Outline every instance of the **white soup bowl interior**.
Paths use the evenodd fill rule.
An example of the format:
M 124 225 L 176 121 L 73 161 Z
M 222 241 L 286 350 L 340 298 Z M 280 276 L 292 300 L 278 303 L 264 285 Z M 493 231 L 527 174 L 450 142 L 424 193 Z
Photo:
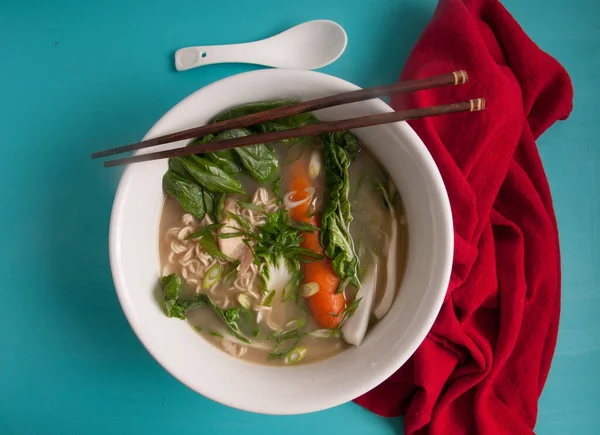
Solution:
M 167 318 L 157 296 L 159 271 L 157 232 L 164 197 L 161 182 L 168 165 L 166 159 L 131 165 L 124 170 L 115 198 L 110 225 L 110 263 L 118 297 L 129 323 L 150 354 L 173 376 L 198 393 L 226 405 L 248 411 L 272 414 L 297 414 L 322 410 L 351 400 L 380 384 L 407 361 L 424 339 L 439 312 L 449 281 L 453 249 L 452 218 L 447 194 L 437 167 L 422 142 L 406 122 L 359 129 L 354 132 L 387 169 L 399 191 L 406 210 L 409 238 L 408 257 L 405 274 L 397 297 L 387 316 L 371 330 L 360 347 L 351 348 L 332 358 L 316 363 L 291 367 L 277 367 L 249 363 L 232 357 L 207 342 L 184 321 Z M 195 92 L 167 112 L 149 131 L 145 138 L 153 137 L 205 124 L 219 113 L 234 106 L 257 101 L 280 99 L 306 100 L 358 89 L 357 85 L 317 72 L 272 69 L 244 73 L 217 82 Z M 393 111 L 384 101 L 375 99 L 318 111 L 317 116 L 323 120 L 341 119 Z M 141 151 L 147 152 L 182 146 L 181 142 Z

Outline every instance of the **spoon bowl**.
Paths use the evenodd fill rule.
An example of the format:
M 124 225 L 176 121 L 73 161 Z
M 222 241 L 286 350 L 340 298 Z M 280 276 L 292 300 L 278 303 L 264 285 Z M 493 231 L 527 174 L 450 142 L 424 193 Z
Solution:
M 295 26 L 281 33 L 263 40 L 248 43 L 210 46 L 196 46 L 183 48 L 176 51 L 175 56 L 175 65 L 178 72 L 206 65 L 221 63 L 246 63 L 284 69 L 296 69 L 309 70 L 321 68 L 337 60 L 345 50 L 347 43 L 347 35 L 343 28 L 337 23 L 327 20 L 313 20 Z

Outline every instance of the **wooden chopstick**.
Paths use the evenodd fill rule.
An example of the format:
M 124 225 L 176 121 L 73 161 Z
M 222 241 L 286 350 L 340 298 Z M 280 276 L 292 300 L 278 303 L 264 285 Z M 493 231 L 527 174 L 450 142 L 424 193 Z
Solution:
M 92 159 L 109 156 L 125 152 L 147 148 L 170 142 L 199 137 L 220 132 L 234 128 L 240 128 L 302 113 L 370 99 L 395 94 L 412 92 L 445 86 L 465 84 L 468 80 L 467 72 L 462 70 L 446 74 L 396 83 L 391 85 L 362 89 L 303 102 L 264 111 L 220 122 L 193 128 L 169 134 L 132 144 L 97 152 L 91 154 Z
M 303 136 L 312 136 L 336 131 L 353 129 L 407 120 L 460 112 L 469 112 L 485 110 L 485 99 L 478 98 L 469 101 L 429 107 L 418 108 L 342 120 L 324 122 L 281 131 L 272 132 L 225 140 L 216 141 L 157 152 L 138 155 L 125 158 L 106 161 L 103 166 L 108 167 L 154 160 L 183 156 L 233 148 L 261 143 L 271 143 Z

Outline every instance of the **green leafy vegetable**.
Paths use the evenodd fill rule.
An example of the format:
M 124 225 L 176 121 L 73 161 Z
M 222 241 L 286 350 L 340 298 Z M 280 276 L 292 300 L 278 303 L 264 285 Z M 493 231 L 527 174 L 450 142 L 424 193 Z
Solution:
M 264 183 L 268 181 L 275 172 L 278 165 L 278 161 L 273 149 L 264 144 L 258 144 L 237 148 L 235 149 L 236 153 L 251 176 L 260 182 Z
M 262 305 L 266 306 L 270 306 L 272 301 L 275 294 L 275 290 L 271 290 L 267 297 L 265 299 Z
M 162 278 L 161 280 L 163 287 L 165 308 L 167 316 L 182 319 L 186 319 L 186 311 L 202 305 L 195 300 L 182 300 L 179 298 L 182 287 L 182 280 L 177 274 L 172 274 Z
M 259 181 L 266 182 L 273 173 L 277 165 L 277 160 L 272 149 L 263 143 L 258 146 L 250 146 L 234 149 L 245 167 L 252 176 Z M 286 130 L 318 122 L 314 114 L 308 112 L 274 120 L 251 126 L 244 129 L 231 129 L 228 137 L 241 137 L 252 134 Z M 297 103 L 292 100 L 275 100 L 248 104 L 234 108 L 216 117 L 214 122 L 218 122 Z M 294 144 L 306 144 L 314 138 L 294 138 L 283 142 Z
M 293 143 L 289 148 L 285 158 L 286 163 L 292 163 L 300 159 L 306 148 L 304 143 Z
M 242 333 L 238 323 L 240 319 L 240 308 L 232 308 L 224 310 L 215 305 L 214 303 L 208 295 L 204 293 L 201 293 L 196 296 L 199 302 L 211 308 L 216 315 L 227 325 L 231 334 L 239 340 L 246 343 L 251 343 Z
M 206 212 L 204 197 L 205 193 L 201 187 L 181 176 L 169 169 L 165 174 L 162 181 L 164 191 L 178 202 L 184 210 L 199 219 L 203 218 Z
M 274 339 L 276 343 L 273 349 L 269 355 L 268 360 L 278 359 L 287 356 L 296 346 L 305 335 L 297 330 L 293 330 L 286 333 L 278 335 Z
M 279 177 L 273 181 L 272 186 L 272 190 L 277 199 L 276 204 L 278 206 L 282 204 L 283 200 L 283 199 L 280 192 L 280 186 L 282 181 L 282 177 Z
M 284 302 L 288 300 L 291 300 L 298 303 L 299 297 L 299 288 L 304 276 L 300 270 L 298 262 L 292 264 L 295 270 L 292 277 L 283 289 L 282 294 L 282 301 Z
M 212 257 L 219 258 L 231 262 L 235 261 L 234 260 L 222 253 L 218 247 L 213 234 L 213 231 L 223 226 L 223 224 L 212 224 L 206 226 L 199 231 L 190 235 L 186 237 L 186 240 L 191 240 L 198 239 L 198 242 L 203 249 Z
M 238 106 L 223 113 L 216 117 L 213 122 L 219 122 L 252 114 L 272 109 L 289 105 L 296 103 L 294 100 L 273 100 L 275 101 L 256 102 Z
M 239 182 L 218 166 L 209 160 L 198 156 L 193 155 L 186 157 L 177 157 L 171 160 L 179 162 L 191 177 L 204 188 L 211 192 L 228 193 L 245 193 Z
M 236 200 L 236 202 L 240 207 L 249 209 L 250 210 L 259 212 L 264 214 L 268 214 L 268 211 L 262 206 L 251 203 Z
M 223 212 L 226 195 L 226 194 L 222 193 L 216 195 L 216 199 L 215 214 L 216 220 L 219 221 L 221 220 L 223 216 Z
M 250 340 L 244 336 L 239 326 L 240 316 L 240 308 L 233 308 L 224 310 L 215 305 L 209 296 L 205 293 L 201 293 L 191 300 L 183 300 L 179 298 L 182 285 L 182 280 L 177 274 L 172 274 L 162 278 L 163 287 L 166 312 L 169 317 L 174 317 L 184 320 L 186 317 L 186 312 L 191 309 L 205 306 L 209 307 L 228 328 L 229 332 L 236 338 L 245 343 L 250 343 Z
M 213 218 L 215 220 L 216 220 L 215 209 L 216 205 L 215 204 L 215 200 L 214 195 L 207 191 L 208 190 L 203 189 L 203 197 L 205 209 L 207 214 Z
M 185 167 L 182 162 L 179 158 L 171 158 L 169 161 L 169 170 L 175 173 L 181 177 L 189 180 L 193 182 L 195 182 L 195 181 L 189 174 L 186 170 Z
M 220 167 L 225 171 L 230 174 L 235 174 L 240 173 L 242 169 L 236 162 L 235 155 L 232 150 L 220 150 L 212 152 L 206 153 L 205 152 L 204 156 Z
M 347 132 L 336 132 L 325 136 L 324 143 L 324 156 L 326 184 L 328 189 L 329 195 L 322 217 L 321 242 L 325 250 L 326 255 L 331 258 L 334 269 L 340 280 L 337 292 L 342 292 L 349 283 L 360 289 L 360 283 L 358 277 L 358 258 L 354 250 L 354 246 L 350 231 L 350 224 L 352 220 L 349 192 L 350 183 L 348 173 L 351 158 L 356 156 L 360 148 L 358 141 L 354 136 Z
M 335 317 L 338 317 L 343 316 L 341 322 L 337 325 L 336 329 L 341 330 L 342 326 L 346 322 L 348 318 L 352 316 L 358 307 L 359 304 L 362 299 L 363 298 L 359 298 L 354 300 L 354 301 L 338 314 L 332 313 L 328 313 Z
M 392 210 L 393 209 L 393 205 L 392 200 L 391 200 L 387 190 L 385 188 L 378 180 L 375 180 L 374 185 L 376 190 L 382 195 L 382 199 L 385 206 L 388 210 Z
M 310 232 L 318 229 L 307 224 L 301 225 L 290 220 L 287 210 L 281 210 L 276 212 L 269 214 L 265 223 L 259 229 L 257 240 L 254 251 L 256 256 L 273 263 L 280 257 L 290 260 L 304 262 L 309 262 L 322 259 L 323 256 L 309 249 L 301 248 L 300 244 L 303 239 L 302 232 Z
M 208 159 L 229 174 L 236 174 L 242 171 L 242 169 L 238 163 L 232 150 L 219 150 L 212 152 L 208 152 L 198 155 Z M 216 140 L 227 139 L 228 137 L 223 136 L 223 133 L 216 136 L 212 134 L 206 135 L 191 142 L 189 145 L 195 145 L 208 143 Z
M 228 210 L 227 209 L 226 214 L 227 216 L 237 222 L 241 227 L 240 229 L 252 230 L 251 229 L 252 227 L 248 221 L 242 216 L 234 213 Z
M 237 148 L 223 152 L 219 151 L 220 154 L 213 153 L 210 157 L 211 159 L 229 173 L 236 173 L 242 171 L 235 162 L 234 154 L 251 176 L 261 182 L 265 182 L 269 179 L 276 169 L 278 165 L 278 161 L 273 149 L 264 144 L 257 144 Z M 248 129 L 241 128 L 237 128 L 222 132 L 213 139 L 216 140 L 226 140 L 249 136 L 254 133 Z
M 237 260 L 228 264 L 223 271 L 222 278 L 222 285 L 229 286 L 233 284 L 238 275 L 237 267 L 238 267 L 241 261 Z

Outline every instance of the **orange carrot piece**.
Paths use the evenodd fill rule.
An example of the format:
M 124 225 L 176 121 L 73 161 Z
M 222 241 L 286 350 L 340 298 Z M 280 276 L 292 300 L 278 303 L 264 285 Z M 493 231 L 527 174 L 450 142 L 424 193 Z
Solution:
M 346 305 L 344 293 L 334 294 L 339 284 L 339 279 L 334 270 L 330 259 L 326 255 L 324 259 L 303 264 L 304 283 L 316 282 L 319 286 L 319 292 L 307 298 L 307 305 L 313 317 L 319 326 L 323 328 L 335 328 L 342 319 L 341 313 Z M 293 201 L 300 201 L 307 198 L 309 194 L 304 190 L 312 186 L 308 174 L 308 168 L 304 167 L 300 160 L 291 167 L 292 175 L 291 190 L 296 192 L 293 198 L 289 198 Z M 319 217 L 315 215 L 309 217 L 310 201 L 307 201 L 289 210 L 290 216 L 293 220 L 309 223 L 315 226 L 320 226 Z M 303 233 L 303 241 L 300 245 L 304 248 L 310 249 L 325 256 L 320 240 L 319 231 L 309 233 Z M 337 317 L 331 314 L 336 313 Z

